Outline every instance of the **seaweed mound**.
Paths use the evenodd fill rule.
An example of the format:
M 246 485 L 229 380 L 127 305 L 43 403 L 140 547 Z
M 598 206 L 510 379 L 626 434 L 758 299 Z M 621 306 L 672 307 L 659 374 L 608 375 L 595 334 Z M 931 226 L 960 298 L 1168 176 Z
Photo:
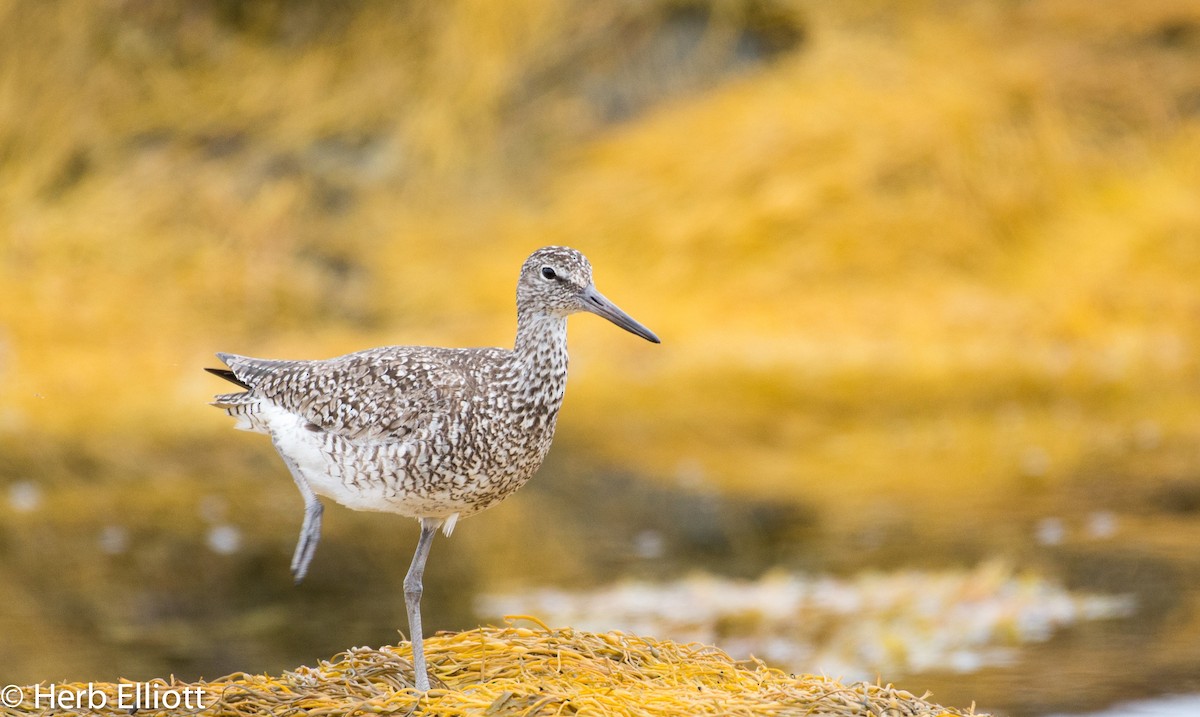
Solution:
M 421 695 L 413 687 L 408 643 L 378 648 L 354 647 L 312 667 L 301 667 L 278 676 L 237 673 L 209 682 L 102 683 L 58 686 L 57 714 L 70 714 L 60 700 L 65 693 L 77 693 L 79 713 L 125 715 L 133 705 L 139 715 L 173 714 L 229 715 L 294 714 L 550 715 L 591 714 L 660 715 L 963 716 L 975 713 L 948 709 L 886 684 L 844 684 L 827 677 L 789 675 L 757 661 L 737 662 L 717 648 L 630 635 L 619 632 L 596 633 L 548 628 L 539 622 L 535 628 L 511 625 L 435 635 L 425 642 L 433 689 Z M 28 687 L 19 715 L 46 710 L 48 686 Z M 41 709 L 34 704 L 34 690 L 41 690 Z

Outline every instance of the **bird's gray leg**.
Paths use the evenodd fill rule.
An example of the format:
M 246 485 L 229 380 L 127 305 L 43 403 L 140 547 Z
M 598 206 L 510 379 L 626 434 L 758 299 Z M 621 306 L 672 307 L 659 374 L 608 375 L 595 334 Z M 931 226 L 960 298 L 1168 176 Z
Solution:
M 420 602 L 423 589 L 422 584 L 424 568 L 432 540 L 441 521 L 424 517 L 421 521 L 421 531 L 419 541 L 411 564 L 404 581 L 404 592 L 409 624 L 410 638 L 412 646 L 416 689 L 423 692 L 429 690 L 429 683 L 423 647 L 423 637 L 420 607 Z
M 323 506 L 294 462 L 286 456 L 283 457 L 304 500 L 305 506 L 305 513 L 299 537 L 290 566 L 296 584 L 300 583 L 305 577 L 316 550 L 320 537 Z
M 323 506 L 309 488 L 305 485 L 303 491 L 305 499 L 305 513 L 300 534 L 291 564 L 291 570 L 296 584 L 300 583 L 305 577 L 316 550 L 320 537 Z

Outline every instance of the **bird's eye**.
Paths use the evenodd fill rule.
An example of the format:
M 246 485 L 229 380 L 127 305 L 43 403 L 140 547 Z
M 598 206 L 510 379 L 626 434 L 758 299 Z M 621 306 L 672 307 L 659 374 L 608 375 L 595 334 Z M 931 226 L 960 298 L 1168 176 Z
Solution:
M 541 268 L 541 273 L 544 278 L 548 280 L 553 280 L 557 278 L 557 274 L 553 268 L 549 266 L 545 266 Z

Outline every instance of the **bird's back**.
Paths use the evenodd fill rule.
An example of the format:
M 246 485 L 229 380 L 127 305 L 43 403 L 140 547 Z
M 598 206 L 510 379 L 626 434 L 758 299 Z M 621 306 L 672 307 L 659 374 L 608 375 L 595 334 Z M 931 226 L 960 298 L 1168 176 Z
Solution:
M 352 440 L 400 440 L 423 429 L 434 415 L 449 413 L 458 399 L 478 385 L 480 376 L 504 372 L 507 352 L 500 349 L 449 349 L 429 347 L 393 346 L 367 350 L 327 360 L 303 361 L 261 359 L 229 354 L 218 354 L 238 382 L 247 388 L 247 392 L 219 395 L 214 403 L 225 409 L 268 402 L 305 419 L 312 429 L 336 434 Z M 270 427 L 255 419 L 253 411 L 244 414 L 249 429 L 270 434 Z

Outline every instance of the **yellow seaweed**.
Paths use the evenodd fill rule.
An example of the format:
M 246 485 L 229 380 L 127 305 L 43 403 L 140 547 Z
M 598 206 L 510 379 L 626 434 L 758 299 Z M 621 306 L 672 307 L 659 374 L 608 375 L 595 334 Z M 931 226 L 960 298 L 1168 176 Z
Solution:
M 208 682 L 157 681 L 154 688 L 169 691 L 200 690 L 203 708 L 192 713 L 212 717 L 270 714 L 325 714 L 519 715 L 531 717 L 542 715 L 768 715 L 805 717 L 867 715 L 942 717 L 975 715 L 974 711 L 948 709 L 888 684 L 844 683 L 826 676 L 790 675 L 756 660 L 738 662 L 712 646 L 680 643 L 618 632 L 594 633 L 565 628 L 551 629 L 531 617 L 537 629 L 515 626 L 511 617 L 507 626 L 433 635 L 425 642 L 433 688 L 423 694 L 414 689 L 408 642 L 377 648 L 353 647 L 313 667 L 302 666 L 277 676 L 236 673 Z M 95 690 L 104 695 L 108 704 L 100 709 L 56 710 L 57 714 L 125 715 L 129 710 L 116 708 L 118 692 L 124 683 L 58 684 L 59 691 Z M 11 709 L 13 714 L 34 714 L 34 690 L 47 691 L 48 684 L 24 687 L 23 706 Z M 138 709 L 138 715 L 179 715 L 181 710 L 151 708 Z

